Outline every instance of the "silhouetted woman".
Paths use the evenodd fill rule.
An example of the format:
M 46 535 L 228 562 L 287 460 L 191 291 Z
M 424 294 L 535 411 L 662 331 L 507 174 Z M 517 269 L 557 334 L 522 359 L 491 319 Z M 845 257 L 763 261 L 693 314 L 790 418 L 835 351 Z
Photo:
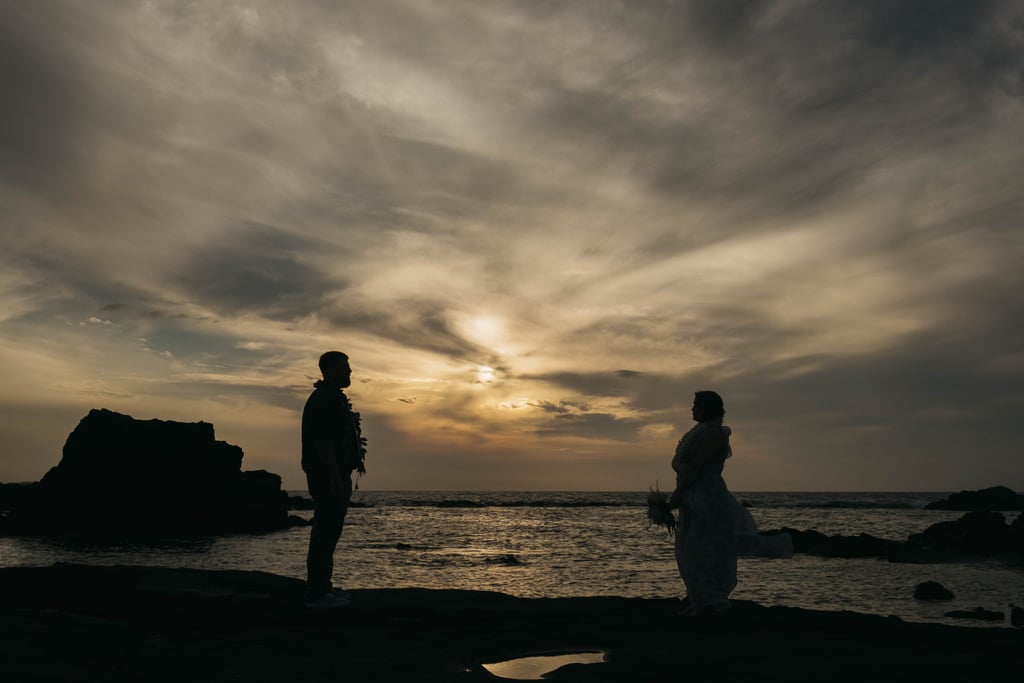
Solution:
M 692 415 L 697 424 L 681 437 L 671 464 L 676 476 L 676 488 L 669 500 L 669 506 L 680 509 L 676 530 L 675 554 L 679 570 L 686 587 L 689 605 L 682 613 L 687 616 L 700 616 L 729 607 L 729 596 L 737 583 L 737 558 L 738 554 L 775 557 L 785 557 L 792 554 L 792 542 L 787 534 L 771 537 L 758 537 L 755 522 L 749 513 L 729 491 L 722 477 L 725 460 L 732 455 L 729 439 L 732 429 L 722 424 L 725 411 L 722 398 L 714 391 L 697 391 L 694 399 Z

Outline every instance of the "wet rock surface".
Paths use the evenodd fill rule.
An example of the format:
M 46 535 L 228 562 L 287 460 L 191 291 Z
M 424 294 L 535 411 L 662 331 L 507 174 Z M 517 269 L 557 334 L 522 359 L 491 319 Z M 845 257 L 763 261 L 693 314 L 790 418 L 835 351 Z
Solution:
M 354 590 L 352 607 L 330 612 L 310 612 L 302 606 L 302 581 L 259 572 L 58 565 L 46 568 L 0 568 L 0 648 L 6 680 L 61 681 L 310 681 L 369 680 L 392 681 L 494 681 L 480 664 L 545 652 L 599 649 L 608 653 L 605 662 L 566 667 L 547 677 L 554 681 L 706 680 L 849 681 L 913 679 L 995 681 L 1015 680 L 1024 663 L 1019 631 L 908 623 L 895 619 L 844 612 L 817 612 L 737 601 L 733 608 L 711 619 L 678 618 L 679 601 L 612 598 L 520 599 L 497 593 L 411 589 Z

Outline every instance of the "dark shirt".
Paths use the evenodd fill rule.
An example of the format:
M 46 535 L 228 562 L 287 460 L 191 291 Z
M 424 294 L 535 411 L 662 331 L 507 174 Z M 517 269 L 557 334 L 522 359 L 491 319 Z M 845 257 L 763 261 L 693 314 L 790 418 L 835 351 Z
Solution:
M 362 451 L 359 433 L 350 403 L 339 386 L 322 381 L 317 382 L 304 407 L 301 425 L 302 455 L 302 469 L 308 473 L 327 476 L 320 459 L 318 447 L 325 444 L 332 449 L 342 477 L 349 476 L 360 464 Z

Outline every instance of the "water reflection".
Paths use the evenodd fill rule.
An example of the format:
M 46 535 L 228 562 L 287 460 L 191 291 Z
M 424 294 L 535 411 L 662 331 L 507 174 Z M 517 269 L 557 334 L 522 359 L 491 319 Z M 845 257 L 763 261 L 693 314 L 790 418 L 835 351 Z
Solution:
M 574 597 L 608 595 L 635 598 L 674 598 L 683 591 L 668 539 L 647 530 L 641 508 L 617 506 L 572 508 L 517 507 L 457 508 L 389 507 L 351 509 L 336 561 L 334 583 L 351 588 L 442 588 L 497 591 L 521 597 Z M 763 604 L 896 615 L 907 620 L 978 626 L 984 622 L 954 622 L 943 614 L 952 609 L 1005 609 L 1008 602 L 1020 603 L 1024 566 L 993 559 L 923 565 L 896 564 L 874 558 L 841 559 L 801 555 L 785 561 L 745 558 L 739 561 L 740 584 L 733 597 Z M 43 566 L 58 562 L 184 567 L 200 569 L 254 569 L 303 580 L 309 527 L 297 527 L 277 532 L 180 539 L 111 539 L 106 544 L 85 540 L 0 535 L 0 566 Z M 762 528 L 789 526 L 832 534 L 855 535 L 863 531 L 882 537 L 903 539 L 937 522 L 960 518 L 960 512 L 914 509 L 833 509 L 773 508 L 764 506 L 751 509 Z M 925 603 L 912 598 L 915 584 L 932 579 L 952 588 L 958 597 L 955 605 Z
M 539 655 L 517 658 L 494 663 L 486 663 L 482 665 L 489 673 L 501 678 L 517 680 L 541 680 L 543 676 L 569 664 L 590 664 L 603 662 L 605 658 L 605 653 L 601 651 L 582 651 L 549 655 Z

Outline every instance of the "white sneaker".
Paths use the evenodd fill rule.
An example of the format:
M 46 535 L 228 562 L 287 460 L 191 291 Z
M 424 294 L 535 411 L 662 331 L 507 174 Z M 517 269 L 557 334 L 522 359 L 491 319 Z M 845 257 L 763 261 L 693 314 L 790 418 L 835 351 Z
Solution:
M 305 606 L 310 609 L 333 609 L 346 607 L 352 604 L 349 597 L 343 597 L 332 592 L 328 592 L 314 598 L 305 600 Z

